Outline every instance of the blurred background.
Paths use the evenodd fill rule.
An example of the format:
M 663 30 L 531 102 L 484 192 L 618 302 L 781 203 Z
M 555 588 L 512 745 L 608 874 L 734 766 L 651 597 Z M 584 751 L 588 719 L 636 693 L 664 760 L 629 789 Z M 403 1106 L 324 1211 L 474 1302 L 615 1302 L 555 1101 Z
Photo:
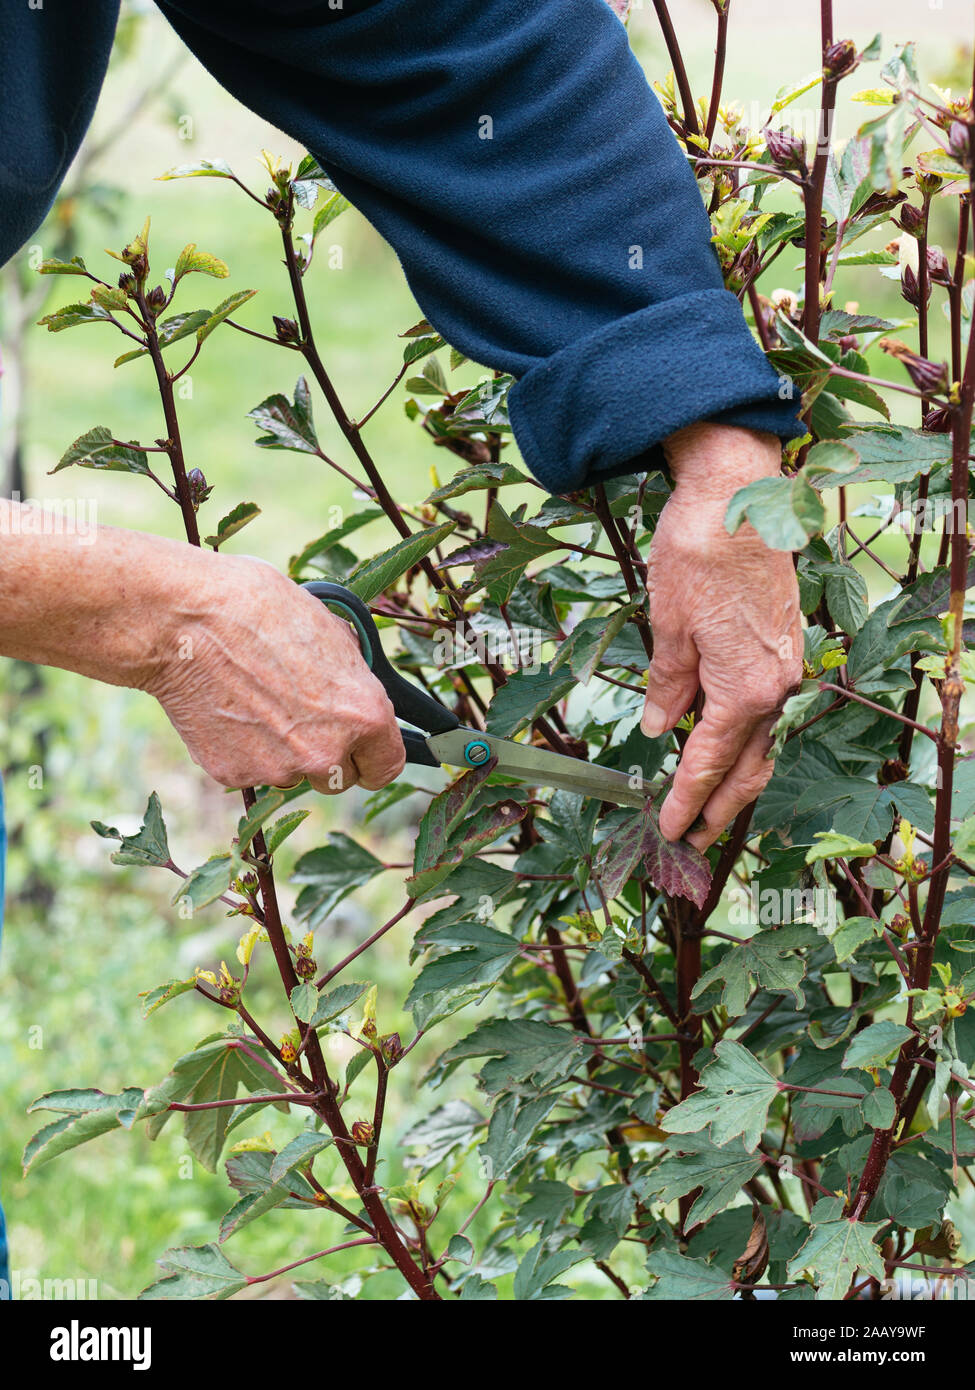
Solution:
M 164 872 L 115 868 L 90 819 L 135 830 L 152 788 L 161 796 L 175 861 L 190 869 L 233 832 L 239 805 L 191 766 L 161 711 L 145 696 L 2 660 L 0 667 L 0 763 L 5 775 L 10 838 L 7 914 L 0 974 L 0 1187 L 8 1217 L 12 1267 L 22 1278 L 95 1280 L 99 1298 L 131 1297 L 157 1275 L 152 1260 L 168 1246 L 206 1241 L 231 1200 L 226 1180 L 185 1162 L 186 1143 L 174 1124 L 152 1145 L 140 1133 L 107 1135 L 22 1179 L 19 1159 L 25 1142 L 48 1116 L 26 1114 L 30 1101 L 56 1087 L 150 1085 L 221 1020 L 192 994 L 143 1021 L 138 992 L 232 956 L 241 925 L 208 908 L 196 922 L 181 921 L 170 900 L 176 881 Z M 292 313 L 274 224 L 229 183 L 213 180 L 153 182 L 165 169 L 202 158 L 223 160 L 260 193 L 268 181 L 257 160 L 262 147 L 296 163 L 304 151 L 233 101 L 184 49 L 152 6 L 128 2 L 94 126 L 51 216 L 19 258 L 0 272 L 0 340 L 4 361 L 0 456 L 5 494 L 95 500 L 99 522 L 182 536 L 178 511 L 142 477 L 77 470 L 48 475 L 69 443 L 97 423 L 123 438 L 152 439 L 163 427 L 151 375 L 144 360 L 112 371 L 118 339 L 99 330 L 51 336 L 33 324 L 43 314 L 78 297 L 76 280 L 32 273 L 43 257 L 81 254 L 99 275 L 112 268 L 100 247 L 120 248 L 152 217 L 151 252 L 159 273 L 189 240 L 227 261 L 232 277 L 219 287 L 196 276 L 202 305 L 242 287 L 260 291 L 240 317 L 249 326 L 271 332 L 271 315 Z M 224 329 L 192 370 L 192 396 L 179 402 L 188 463 L 203 469 L 215 491 L 200 515 L 209 530 L 237 501 L 255 500 L 263 514 L 231 547 L 280 566 L 328 526 L 328 507 L 352 502 L 347 484 L 306 455 L 258 450 L 246 412 L 272 392 L 293 392 L 296 360 L 254 339 Z M 394 378 L 402 358 L 401 334 L 420 318 L 391 251 L 353 209 L 328 228 L 306 283 L 320 349 L 349 413 L 361 417 Z M 776 92 L 817 69 L 819 6 L 812 0 L 734 0 L 725 91 L 761 126 Z M 966 0 L 838 0 L 835 29 L 862 47 L 881 30 L 886 58 L 900 40 L 917 39 L 922 76 L 944 88 L 967 89 L 974 7 Z M 322 842 L 328 829 L 347 828 L 388 862 L 410 859 L 415 808 L 408 799 L 363 828 L 361 796 L 309 801 L 313 814 L 276 860 L 285 902 L 294 902 L 286 877 L 296 855 Z M 429 490 L 432 462 L 446 475 L 452 462 L 403 414 L 401 387 L 369 425 L 368 444 L 401 499 L 419 502 Z M 302 1213 L 287 1211 L 253 1224 L 229 1243 L 226 1253 L 249 1273 L 260 1273 L 318 1248 Z M 318 958 L 342 955 L 400 906 L 399 874 L 389 873 L 344 901 L 319 941 Z M 370 978 L 378 980 L 383 1030 L 413 1031 L 409 1018 L 392 1012 L 407 992 L 413 922 L 391 932 L 370 955 Z M 435 1054 L 472 1026 L 465 1012 L 412 1054 L 392 1091 L 392 1136 L 447 1097 L 418 1091 L 415 1084 Z M 710 87 L 714 15 L 710 0 L 684 0 L 672 8 L 696 93 Z M 896 283 L 871 270 L 841 270 L 837 303 L 854 300 L 897 321 L 909 316 Z M 633 6 L 630 37 L 651 81 L 669 68 L 650 0 Z M 483 1191 L 476 1165 L 468 1166 L 451 1200 L 459 1214 L 471 1210 Z M 324 452 L 348 461 L 339 432 L 316 400 L 316 422 Z M 587 1298 L 609 1297 L 606 1281 L 582 1265 L 571 1280 Z M 780 259 L 762 293 L 800 282 L 797 264 Z M 841 101 L 840 139 L 876 110 Z M 277 981 L 267 972 L 264 1015 L 285 1027 Z M 815 120 L 815 91 L 786 113 L 800 130 Z M 371 1298 L 398 1297 L 399 1280 L 384 1275 L 368 1285 Z M 389 1145 L 385 1183 L 400 1182 L 407 1169 Z M 365 1263 L 354 1250 L 330 1265 L 330 1279 Z M 380 549 L 392 539 L 378 522 L 359 545 Z M 877 85 L 876 68 L 864 70 L 840 92 Z M 975 1230 L 966 1202 L 954 1216 L 970 1240 Z M 290 1296 L 284 1282 L 258 1287 L 261 1297 Z M 470 1232 L 479 1248 L 493 1219 Z M 262 1113 L 254 1132 L 281 1124 Z M 457 384 L 483 374 L 467 366 Z M 466 1094 L 458 1075 L 451 1094 Z

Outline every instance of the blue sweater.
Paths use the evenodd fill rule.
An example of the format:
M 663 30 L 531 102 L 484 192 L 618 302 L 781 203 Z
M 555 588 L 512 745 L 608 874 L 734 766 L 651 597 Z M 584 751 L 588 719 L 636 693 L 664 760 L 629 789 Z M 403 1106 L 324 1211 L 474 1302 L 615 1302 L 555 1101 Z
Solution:
M 475 361 L 515 375 L 509 406 L 516 439 L 529 469 L 556 494 L 660 463 L 659 442 L 683 426 L 705 418 L 760 429 L 788 438 L 798 432 L 793 406 L 778 399 L 778 381 L 749 332 L 736 297 L 724 289 L 696 181 L 628 44 L 624 28 L 603 0 L 158 0 L 164 15 L 212 74 L 247 106 L 304 144 L 395 249 L 416 299 L 436 330 Z M 44 218 L 92 117 L 111 48 L 119 0 L 46 0 L 42 9 L 5 5 L 0 64 L 0 264 L 17 252 Z

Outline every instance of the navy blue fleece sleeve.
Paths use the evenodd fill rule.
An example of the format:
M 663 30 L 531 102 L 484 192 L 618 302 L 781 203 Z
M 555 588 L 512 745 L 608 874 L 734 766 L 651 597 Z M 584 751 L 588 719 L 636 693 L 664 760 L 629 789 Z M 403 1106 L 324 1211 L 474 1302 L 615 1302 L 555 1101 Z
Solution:
M 618 21 L 604 0 L 348 0 L 339 8 L 321 0 L 158 0 L 166 16 L 217 79 L 247 105 L 302 142 L 396 250 L 416 299 L 437 330 L 474 360 L 518 377 L 509 399 L 516 438 L 531 472 L 552 492 L 562 492 L 649 464 L 659 441 L 686 424 L 713 417 L 789 437 L 797 431 L 793 407 L 778 400 L 778 381 L 747 328 L 737 299 L 723 287 L 699 190 Z

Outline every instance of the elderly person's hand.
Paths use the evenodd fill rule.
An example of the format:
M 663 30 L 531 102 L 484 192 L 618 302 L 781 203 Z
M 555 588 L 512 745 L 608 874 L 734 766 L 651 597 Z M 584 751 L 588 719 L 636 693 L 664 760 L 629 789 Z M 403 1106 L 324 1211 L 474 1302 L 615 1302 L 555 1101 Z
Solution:
M 404 767 L 404 747 L 389 699 L 368 668 L 350 628 L 327 611 L 323 604 L 260 560 L 216 554 L 138 532 L 99 527 L 84 535 L 42 535 L 19 503 L 0 499 L 4 543 L 0 551 L 0 654 L 68 669 L 113 684 L 146 690 L 158 698 L 193 759 L 217 781 L 228 787 L 294 785 L 305 776 L 320 793 L 335 793 L 357 784 L 376 790 L 393 780 Z
M 798 587 L 791 555 L 767 548 L 747 522 L 731 537 L 723 524 L 727 505 L 734 492 L 757 478 L 779 474 L 781 443 L 771 436 L 732 426 L 699 424 L 676 433 L 663 446 L 676 486 L 661 515 L 650 549 L 648 586 L 654 646 L 641 728 L 651 738 L 674 726 L 690 707 L 700 686 L 705 695 L 704 714 L 687 739 L 673 783 L 659 815 L 662 833 L 671 840 L 680 837 L 703 815 L 703 823 L 686 835 L 702 851 L 715 841 L 738 813 L 759 795 L 772 774 L 770 731 L 786 697 L 801 678 L 802 639 Z

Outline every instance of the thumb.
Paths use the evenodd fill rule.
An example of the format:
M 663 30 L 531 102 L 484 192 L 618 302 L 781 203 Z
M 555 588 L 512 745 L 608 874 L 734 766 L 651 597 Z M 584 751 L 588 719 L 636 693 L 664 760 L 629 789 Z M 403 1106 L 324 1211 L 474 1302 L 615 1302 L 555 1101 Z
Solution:
M 690 637 L 682 633 L 666 634 L 658 630 L 654 634 L 654 656 L 648 671 L 646 698 L 640 727 L 647 737 L 657 737 L 676 724 L 694 700 L 699 686 L 699 655 Z

